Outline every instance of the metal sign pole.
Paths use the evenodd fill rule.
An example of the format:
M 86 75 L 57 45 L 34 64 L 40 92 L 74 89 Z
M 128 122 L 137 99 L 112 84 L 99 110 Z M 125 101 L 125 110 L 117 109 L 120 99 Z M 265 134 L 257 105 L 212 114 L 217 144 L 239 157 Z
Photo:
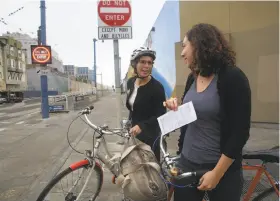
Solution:
M 117 125 L 120 124 L 120 123 L 122 119 L 122 110 L 121 91 L 120 82 L 120 78 L 119 55 L 119 41 L 117 40 L 113 40 L 114 54 L 114 61 L 115 77 L 115 81 L 116 97 L 117 117 Z
M 114 0 L 99 0 L 97 4 L 98 24 L 98 40 L 113 40 L 114 58 L 115 83 L 116 102 L 117 114 L 117 125 L 121 124 L 122 116 L 122 106 L 123 108 L 121 93 L 121 75 L 119 51 L 119 39 L 132 39 L 132 28 L 131 9 L 130 0 L 124 0 L 120 1 Z
M 97 80 L 97 76 L 96 78 L 97 72 L 96 57 L 96 45 L 97 39 L 95 38 L 93 39 L 94 47 L 94 67 L 93 71 L 94 75 L 94 79 L 96 92 L 96 98 L 98 101 L 98 95 Z
M 42 118 L 44 119 L 49 118 L 49 112 L 48 93 L 48 80 L 47 75 L 41 74 L 40 78 L 41 80 L 41 97 L 42 95 L 41 104 Z M 40 2 L 41 14 L 41 41 L 42 45 L 46 45 L 46 13 L 45 0 L 41 0 Z

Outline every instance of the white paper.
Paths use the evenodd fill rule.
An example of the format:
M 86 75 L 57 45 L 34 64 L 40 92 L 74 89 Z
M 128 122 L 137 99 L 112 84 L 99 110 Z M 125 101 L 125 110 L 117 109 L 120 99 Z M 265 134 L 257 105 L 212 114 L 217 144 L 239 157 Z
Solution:
M 161 130 L 161 134 L 164 135 L 177 129 L 185 125 L 195 121 L 197 120 L 197 116 L 192 102 L 189 102 L 179 106 L 177 111 L 170 111 L 163 115 L 157 118 Z

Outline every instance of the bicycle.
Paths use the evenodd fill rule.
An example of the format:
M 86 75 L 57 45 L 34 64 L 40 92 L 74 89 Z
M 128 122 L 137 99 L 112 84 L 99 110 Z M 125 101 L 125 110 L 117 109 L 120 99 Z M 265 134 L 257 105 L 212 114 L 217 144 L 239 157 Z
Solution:
M 269 172 L 266 166 L 267 163 L 279 163 L 279 146 L 267 150 L 249 151 L 245 151 L 243 155 L 243 162 L 242 167 L 244 171 L 257 172 L 251 176 L 253 177 L 248 179 L 245 178 L 243 188 L 242 196 L 241 201 L 248 201 L 252 199 L 252 201 L 278 201 L 280 193 L 279 192 L 279 181 L 276 181 Z M 262 160 L 261 164 L 254 165 L 250 164 L 245 160 Z M 170 187 L 168 201 L 170 201 L 175 187 Z M 202 201 L 208 201 L 209 199 L 207 193 Z M 261 183 L 263 174 L 268 181 L 263 181 L 264 184 Z M 178 157 L 174 157 L 175 161 Z
M 273 148 L 265 150 L 253 151 L 248 152 L 248 151 L 243 154 L 244 161 L 242 167 L 244 171 L 250 171 L 257 172 L 251 177 L 253 179 L 245 180 L 244 184 L 243 197 L 243 201 L 249 201 L 252 197 L 254 201 L 259 201 L 269 199 L 267 200 L 275 201 L 279 200 L 279 181 L 277 181 L 273 177 L 269 172 L 266 166 L 267 163 L 279 163 L 279 146 Z M 253 160 L 251 159 L 262 160 L 261 164 L 253 165 L 249 164 L 246 160 Z M 255 197 L 254 193 L 259 193 Z M 265 179 L 262 179 L 263 174 L 265 177 Z M 264 186 L 260 181 L 263 180 Z M 267 179 L 267 181 L 264 180 Z
M 96 188 L 95 192 L 90 194 L 90 199 L 86 199 L 91 201 L 95 201 L 101 191 L 103 182 L 103 170 L 101 164 L 102 163 L 106 166 L 113 175 L 113 179 L 112 182 L 115 183 L 114 179 L 120 174 L 119 169 L 118 158 L 118 154 L 112 155 L 108 150 L 106 142 L 104 138 L 105 135 L 118 135 L 128 140 L 130 138 L 129 129 L 131 126 L 129 121 L 125 120 L 121 122 L 122 127 L 120 128 L 111 129 L 107 126 L 96 126 L 88 119 L 88 115 L 90 114 L 94 107 L 90 106 L 81 111 L 79 117 L 84 116 L 86 122 L 90 127 L 94 129 L 94 134 L 98 132 L 98 136 L 93 135 L 92 142 L 93 142 L 93 146 L 92 150 L 85 150 L 85 159 L 78 162 L 72 164 L 67 168 L 54 177 L 45 187 L 39 195 L 36 201 L 44 201 L 46 200 L 57 201 L 58 196 L 55 194 L 57 193 L 49 194 L 51 190 L 56 190 L 55 185 L 59 183 L 62 179 L 71 173 L 82 169 L 82 171 L 75 181 L 72 187 L 64 194 L 62 200 L 67 201 L 79 201 L 86 188 L 88 184 L 94 180 L 97 180 Z M 167 165 L 167 169 L 165 169 L 165 173 L 169 174 L 169 176 L 178 180 L 184 180 L 182 179 L 190 180 L 190 183 L 194 181 L 198 181 L 199 179 L 205 172 L 201 171 L 195 172 L 183 172 L 179 173 L 174 164 L 175 159 L 170 157 L 165 151 L 163 140 L 164 140 L 164 136 L 160 136 L 160 147 L 163 154 L 164 161 Z M 78 187 L 79 180 L 82 176 L 88 169 L 89 174 L 87 175 L 79 193 L 76 194 L 75 191 Z M 90 179 L 90 178 L 94 171 L 96 177 Z M 103 147 L 105 153 L 98 151 Z M 75 150 L 70 144 L 71 148 Z M 95 138 L 97 139 L 95 143 Z
M 81 111 L 79 117 L 84 116 L 87 124 L 95 131 L 92 139 L 93 145 L 92 150 L 85 150 L 85 159 L 72 164 L 53 178 L 42 191 L 36 201 L 42 201 L 47 200 L 56 201 L 57 196 L 55 195 L 49 194 L 51 190 L 55 189 L 55 185 L 59 183 L 64 178 L 71 173 L 78 171 L 82 168 L 81 174 L 79 174 L 73 185 L 63 196 L 63 201 L 80 201 L 84 192 L 85 192 L 87 185 L 92 186 L 90 182 L 95 181 L 97 182 L 95 191 L 89 195 L 89 201 L 95 201 L 102 189 L 103 179 L 104 181 L 103 169 L 101 165 L 103 163 L 109 170 L 113 174 L 113 178 L 112 182 L 115 183 L 115 178 L 120 174 L 120 170 L 118 160 L 118 154 L 112 155 L 108 150 L 107 144 L 104 137 L 106 135 L 118 135 L 128 140 L 130 139 L 129 129 L 131 125 L 129 121 L 125 120 L 121 121 L 121 128 L 109 129 L 109 126 L 96 126 L 88 119 L 88 115 L 90 114 L 94 107 L 90 106 Z M 162 179 L 170 186 L 167 201 L 171 200 L 173 193 L 173 181 L 182 182 L 184 183 L 184 187 L 194 187 L 198 185 L 198 182 L 201 176 L 206 173 L 206 170 L 191 172 L 183 172 L 176 167 L 176 162 L 179 157 L 178 156 L 172 157 L 166 150 L 167 148 L 163 142 L 168 134 L 160 136 L 160 148 L 164 159 L 161 161 L 162 169 Z M 85 178 L 80 191 L 76 193 L 75 192 L 78 188 L 78 184 L 83 175 L 86 171 L 90 171 Z M 256 197 L 254 201 L 258 201 L 271 192 L 271 187 Z M 247 159 L 254 157 L 265 159 L 253 153 L 247 153 Z M 258 166 L 246 166 L 250 169 L 254 168 L 264 171 L 266 175 L 270 175 Z M 279 196 L 278 184 L 273 185 L 272 181 L 273 190 L 277 191 Z M 252 180 L 254 181 L 249 188 L 254 190 L 256 180 Z M 91 179 L 92 173 L 95 173 L 95 177 Z M 248 197 L 247 201 L 248 201 L 251 191 L 247 193 Z M 104 153 L 100 151 L 103 146 Z M 268 153 L 266 153 L 266 156 L 271 157 Z M 207 194 L 204 200 L 207 201 Z M 94 136 L 96 132 L 99 136 Z M 69 144 L 72 149 L 76 150 Z M 274 160 L 275 156 L 271 156 Z M 76 117 L 72 122 L 77 119 Z
M 279 146 L 267 150 L 249 151 L 245 151 L 243 155 L 243 162 L 242 167 L 244 171 L 256 172 L 251 178 L 247 179 L 245 177 L 243 188 L 242 196 L 241 200 L 244 201 L 278 201 L 280 193 L 279 192 L 279 181 L 276 181 L 269 172 L 266 166 L 267 163 L 279 163 Z M 254 165 L 250 164 L 245 160 L 262 160 L 261 164 Z M 175 188 L 171 185 L 169 192 L 168 201 L 170 201 Z M 207 192 L 202 201 L 209 201 L 208 194 L 207 196 Z M 262 178 L 263 174 L 268 181 Z M 172 159 L 176 160 L 179 158 L 178 156 Z

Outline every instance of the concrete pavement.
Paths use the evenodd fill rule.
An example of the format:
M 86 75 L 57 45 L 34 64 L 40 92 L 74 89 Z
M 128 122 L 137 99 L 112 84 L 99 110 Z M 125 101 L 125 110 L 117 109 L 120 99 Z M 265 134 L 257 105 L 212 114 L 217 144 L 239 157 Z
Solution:
M 71 121 L 77 114 L 77 112 L 71 112 L 68 114 L 60 114 L 47 120 L 42 121 L 35 125 L 27 128 L 29 129 L 24 128 L 22 124 L 13 125 L 9 131 L 5 130 L 0 133 L 0 200 L 11 201 L 31 201 L 35 200 L 40 192 L 50 179 L 59 172 L 67 167 L 72 163 L 84 159 L 83 155 L 78 154 L 71 149 L 68 144 L 66 138 L 66 134 L 67 128 Z M 93 123 L 100 125 L 106 124 L 110 127 L 120 127 L 116 121 L 117 116 L 116 111 L 116 103 L 114 94 L 104 97 L 100 98 L 100 100 L 94 104 L 95 108 L 90 117 Z M 261 126 L 258 124 L 252 126 L 250 139 L 246 146 L 247 149 L 254 150 L 272 147 L 278 144 L 279 131 L 277 127 Z M 73 146 L 80 151 L 91 148 L 92 130 L 80 120 L 77 120 L 71 128 L 70 137 L 70 141 Z M 117 186 L 111 183 L 111 174 L 105 168 L 103 189 L 98 200 L 119 201 L 122 197 Z M 171 154 L 175 154 L 177 147 L 178 132 L 173 132 L 168 139 L 168 150 Z M 120 152 L 123 146 L 115 144 L 119 140 L 119 136 L 107 136 L 107 140 L 111 152 Z M 125 108 L 123 110 L 123 117 L 127 117 L 127 112 Z
M 69 146 L 66 137 L 67 129 L 73 118 L 77 116 L 77 112 L 71 112 L 67 114 L 51 114 L 49 119 L 42 120 L 39 111 L 41 106 L 37 104 L 37 112 L 27 109 L 23 109 L 24 106 L 17 106 L 13 105 L 12 107 L 0 109 L 0 179 L 0 200 L 11 201 L 19 201 L 33 194 L 33 190 L 38 184 L 38 182 L 43 180 L 46 176 L 48 181 L 60 169 L 59 162 L 64 154 L 69 152 Z M 73 125 L 69 134 L 69 139 L 73 144 L 77 143 L 87 130 L 85 124 L 78 119 Z M 30 108 L 28 104 L 26 108 Z

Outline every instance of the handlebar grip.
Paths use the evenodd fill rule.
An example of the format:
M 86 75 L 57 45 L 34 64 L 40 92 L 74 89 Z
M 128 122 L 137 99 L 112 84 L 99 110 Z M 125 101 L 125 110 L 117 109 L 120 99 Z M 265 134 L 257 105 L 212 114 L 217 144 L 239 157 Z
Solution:
M 195 172 L 195 176 L 199 179 L 207 172 L 210 170 L 199 170 Z

